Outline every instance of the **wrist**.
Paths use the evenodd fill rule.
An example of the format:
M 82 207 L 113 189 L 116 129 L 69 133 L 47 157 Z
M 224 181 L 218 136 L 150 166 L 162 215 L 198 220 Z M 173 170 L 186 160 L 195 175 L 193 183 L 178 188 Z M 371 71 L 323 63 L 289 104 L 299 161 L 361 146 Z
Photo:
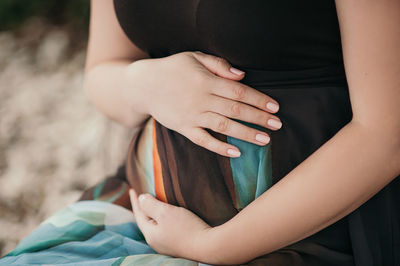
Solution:
M 211 227 L 209 231 L 203 236 L 202 241 L 199 245 L 199 249 L 201 253 L 201 258 L 204 259 L 199 261 L 213 265 L 240 265 L 244 264 L 254 258 L 246 253 L 244 248 L 239 245 L 244 244 L 244 240 L 240 236 L 240 232 L 232 226 L 232 220 L 231 220 L 223 224 L 215 227 Z
M 198 237 L 195 242 L 192 250 L 194 250 L 196 259 L 200 262 L 209 264 L 214 265 L 218 265 L 223 264 L 223 256 L 222 252 L 223 246 L 223 239 L 221 233 L 221 226 L 217 226 L 215 227 L 211 227 L 205 231 L 202 235 Z

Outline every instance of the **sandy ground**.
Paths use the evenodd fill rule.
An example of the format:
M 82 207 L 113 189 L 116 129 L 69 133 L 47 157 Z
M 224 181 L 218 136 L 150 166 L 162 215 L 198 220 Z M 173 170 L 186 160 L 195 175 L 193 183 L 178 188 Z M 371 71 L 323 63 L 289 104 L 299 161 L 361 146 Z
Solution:
M 24 38 L 17 37 L 12 33 L 0 32 L 0 255 L 4 255 L 15 247 L 17 243 L 47 217 L 61 208 L 77 200 L 84 189 L 102 180 L 106 175 L 114 172 L 124 159 L 127 147 L 132 133 L 128 130 L 107 119 L 89 103 L 82 89 L 83 71 L 85 56 L 85 48 L 72 52 L 67 50 L 73 41 L 62 29 L 44 27 L 41 31 L 34 27 L 36 34 L 26 34 Z

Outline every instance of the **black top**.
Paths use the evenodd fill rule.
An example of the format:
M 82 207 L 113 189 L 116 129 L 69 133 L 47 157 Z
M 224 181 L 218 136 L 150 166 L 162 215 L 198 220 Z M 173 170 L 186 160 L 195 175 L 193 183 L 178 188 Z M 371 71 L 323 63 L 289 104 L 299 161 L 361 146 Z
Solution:
M 145 0 L 115 0 L 115 9 L 119 22 L 129 38 L 140 48 L 145 51 L 152 57 L 162 57 L 179 52 L 191 50 L 198 50 L 211 54 L 218 55 L 228 60 L 233 65 L 249 68 L 271 70 L 288 70 L 312 68 L 342 63 L 340 35 L 334 0 L 303 1 L 283 0 L 276 1 L 252 0 L 245 1 L 241 0 L 220 1 L 212 0 L 171 0 L 167 1 Z
M 184 51 L 197 50 L 222 57 L 238 68 L 246 71 L 245 78 L 240 81 L 276 99 L 280 105 L 278 116 L 284 124 L 280 130 L 270 132 L 271 138 L 270 146 L 271 150 L 272 183 L 276 183 L 332 137 L 352 119 L 352 112 L 343 63 L 339 28 L 334 0 L 240 0 L 158 0 L 114 0 L 117 17 L 124 31 L 133 42 L 152 57 L 162 57 Z M 264 256 L 252 265 L 303 266 L 325 265 L 352 266 L 400 265 L 400 175 L 369 200 L 347 216 L 311 236 L 280 250 Z M 212 220 L 205 206 L 211 201 L 201 193 L 193 193 L 199 190 L 196 184 L 202 184 L 202 190 L 225 199 L 214 203 L 228 208 L 213 208 L 222 211 L 218 213 L 223 222 L 235 213 L 231 205 L 231 177 L 225 164 L 215 165 L 221 158 L 198 147 L 179 134 L 156 123 L 157 148 L 160 155 L 165 191 L 170 194 L 168 202 L 184 200 L 187 208 L 207 221 Z M 133 154 L 127 161 L 127 178 L 131 186 L 137 188 L 138 178 L 133 173 L 135 158 Z M 225 174 L 226 179 L 221 179 L 221 173 Z M 199 152 L 191 153 L 195 148 Z M 222 216 L 230 210 L 229 215 Z M 181 163 L 177 168 L 176 162 Z

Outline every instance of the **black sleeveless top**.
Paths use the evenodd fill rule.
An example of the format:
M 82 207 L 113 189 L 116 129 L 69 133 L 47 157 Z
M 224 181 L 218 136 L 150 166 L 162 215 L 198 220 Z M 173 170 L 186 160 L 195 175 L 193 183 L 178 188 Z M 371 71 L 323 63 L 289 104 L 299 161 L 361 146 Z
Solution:
M 211 54 L 218 55 L 228 60 L 233 65 L 249 68 L 271 70 L 287 70 L 312 68 L 342 63 L 340 36 L 334 0 L 304 1 L 282 0 L 277 1 L 255 0 L 232 0 L 228 1 L 214 0 L 170 0 L 166 1 L 148 0 L 115 0 L 116 13 L 121 26 L 133 43 L 153 57 L 161 57 L 188 50 L 198 50 Z
M 154 58 L 164 57 L 180 52 L 197 50 L 225 58 L 234 66 L 246 72 L 245 78 L 240 81 L 276 99 L 281 105 L 277 115 L 284 124 L 279 131 L 268 131 L 271 137 L 267 154 L 258 153 L 266 156 L 272 173 L 270 184 L 276 183 L 338 132 L 353 117 L 343 63 L 340 33 L 334 0 L 297 1 L 291 0 L 158 0 L 114 0 L 116 14 L 122 28 L 133 43 Z M 359 266 L 400 265 L 400 178 L 396 178 L 386 187 L 352 213 L 313 235 L 289 246 L 252 261 L 249 265 L 305 266 L 316 265 Z M 184 206 L 212 225 L 221 224 L 239 212 L 235 199 L 240 193 L 233 187 L 235 171 L 243 170 L 243 165 L 254 163 L 253 158 L 236 159 L 230 161 L 198 147 L 184 137 L 154 121 L 152 128 L 162 174 L 160 181 L 163 185 L 166 201 L 172 204 Z M 127 161 L 127 178 L 131 186 L 141 194 L 143 188 L 136 162 L 135 140 L 133 139 Z M 225 136 L 216 134 L 221 140 L 249 147 Z

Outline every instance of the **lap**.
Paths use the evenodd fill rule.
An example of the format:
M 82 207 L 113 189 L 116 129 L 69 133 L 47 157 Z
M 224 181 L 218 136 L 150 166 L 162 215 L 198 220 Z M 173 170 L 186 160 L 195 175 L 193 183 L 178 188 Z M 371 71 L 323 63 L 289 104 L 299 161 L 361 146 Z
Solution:
M 113 265 L 199 265 L 197 262 L 158 254 L 147 244 L 135 221 L 134 216 L 130 211 L 120 206 L 110 203 L 91 200 L 93 201 L 81 201 L 73 204 L 61 210 L 46 220 L 27 237 L 10 253 L 0 261 L 0 265 L 52 264 Z
M 122 166 L 114 176 L 110 176 L 97 185 L 85 191 L 79 201 L 61 210 L 46 220 L 27 237 L 10 253 L 0 260 L 0 265 L 53 264 L 96 265 L 187 265 L 207 265 L 186 259 L 172 257 L 159 254 L 148 245 L 136 222 L 132 212 L 128 192 L 129 186 L 124 178 L 124 167 Z M 257 258 L 245 265 L 304 266 L 334 265 L 347 266 L 354 265 L 352 257 L 344 253 L 327 248 L 311 239 L 306 239 L 294 244 Z

